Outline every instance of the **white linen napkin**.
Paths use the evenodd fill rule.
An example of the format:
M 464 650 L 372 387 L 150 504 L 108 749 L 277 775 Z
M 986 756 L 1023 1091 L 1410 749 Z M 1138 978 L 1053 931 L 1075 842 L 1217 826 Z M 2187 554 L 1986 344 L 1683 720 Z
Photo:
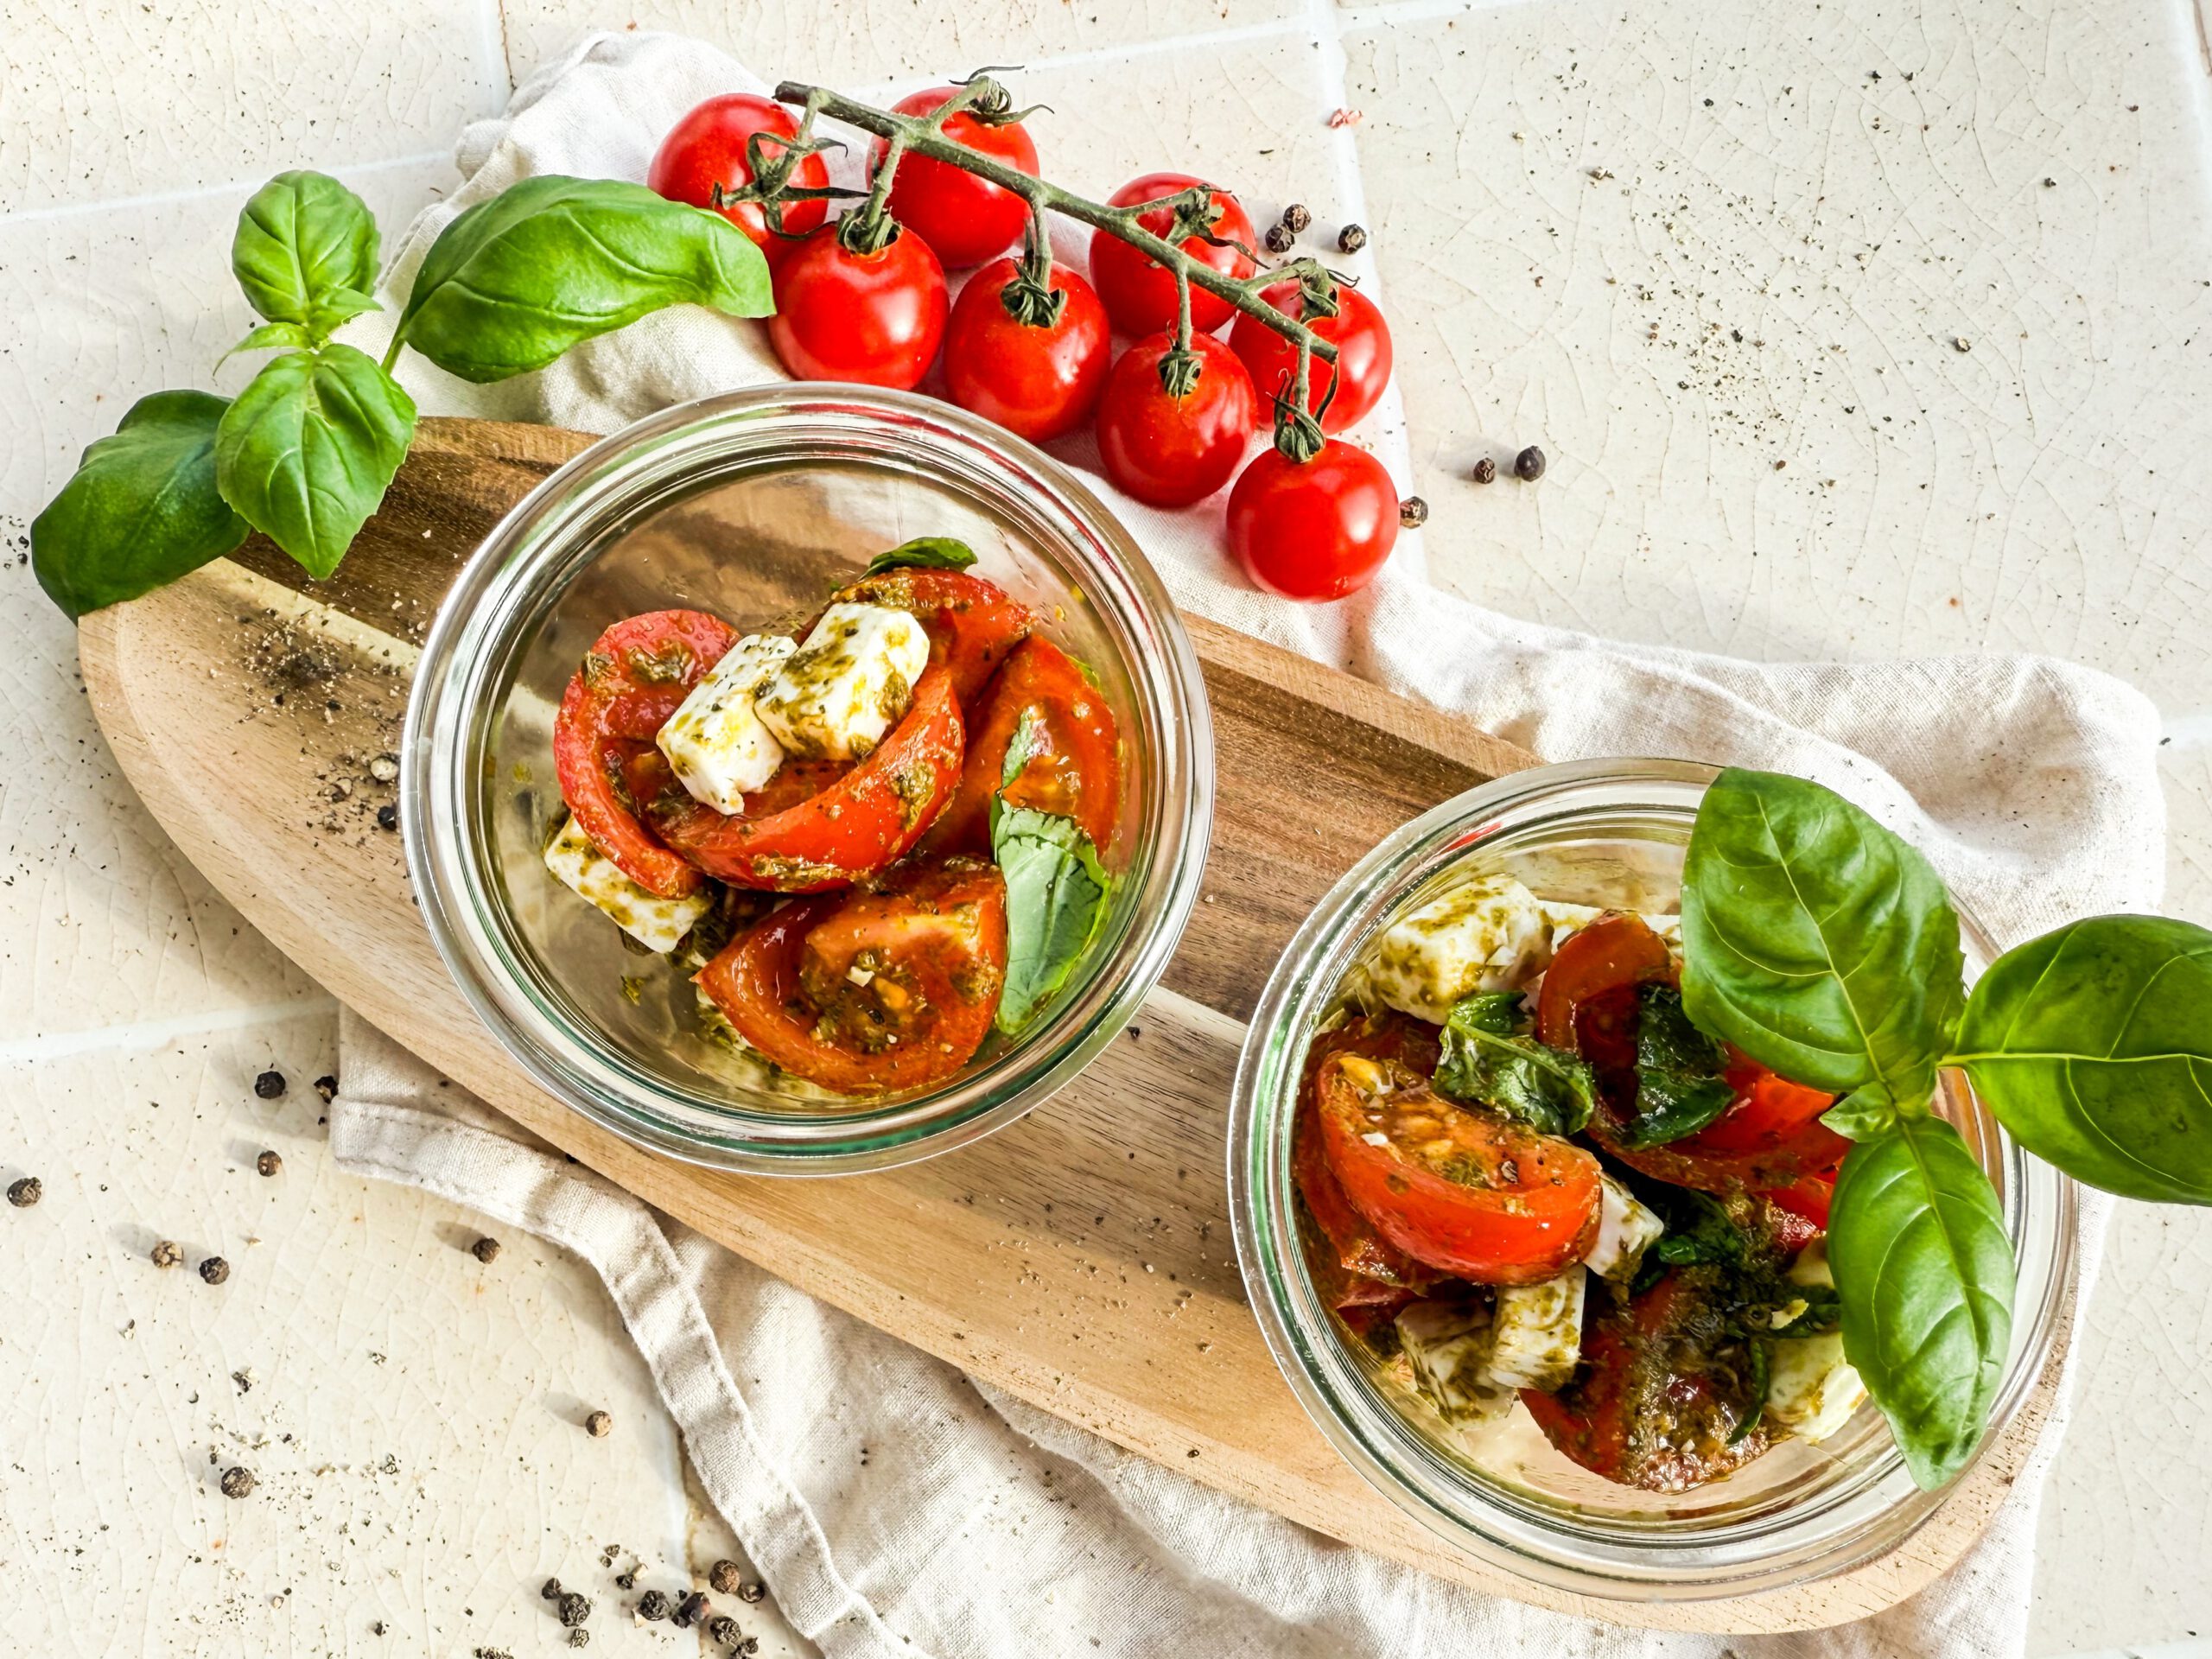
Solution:
M 428 1188 L 575 1249 L 599 1268 L 652 1369 L 705 1487 L 766 1574 L 791 1624 L 835 1659 L 861 1656 L 1150 1656 L 1167 1649 L 1217 1655 L 1502 1655 L 2018 1654 L 2024 1647 L 2037 1508 L 2064 1406 L 1986 1537 L 1949 1576 L 1884 1617 L 1815 1638 L 1706 1638 L 1621 1630 L 1477 1594 L 1333 1542 L 1125 1453 L 804 1295 L 537 1144 L 349 1015 L 331 1134 L 344 1166 Z M 1427 586 L 1415 531 L 1368 592 L 1332 607 L 1295 607 L 1250 591 L 1220 550 L 1217 504 L 1169 514 L 1122 499 L 1098 482 L 1185 607 L 1459 713 L 1554 760 L 1618 754 L 1686 755 L 1799 772 L 1843 791 L 1921 845 L 2001 944 L 2088 912 L 2155 906 L 2162 892 L 2164 823 L 2154 761 L 2158 720 L 2145 697 L 2110 677 L 2046 658 L 1957 657 L 1872 665 L 1760 664 L 1600 640 L 1498 617 Z M 535 172 L 640 178 L 661 133 L 701 98 L 762 84 L 720 51 L 677 35 L 591 35 L 529 79 L 502 116 L 469 128 L 458 148 L 463 187 L 410 227 L 387 278 L 388 320 L 429 241 L 461 209 Z M 673 402 L 782 378 L 758 324 L 679 308 L 578 348 L 543 372 L 491 388 L 467 387 L 410 356 L 400 371 L 425 408 L 609 430 Z M 2094 1283 L 2106 1204 L 2084 1205 L 2082 1292 Z

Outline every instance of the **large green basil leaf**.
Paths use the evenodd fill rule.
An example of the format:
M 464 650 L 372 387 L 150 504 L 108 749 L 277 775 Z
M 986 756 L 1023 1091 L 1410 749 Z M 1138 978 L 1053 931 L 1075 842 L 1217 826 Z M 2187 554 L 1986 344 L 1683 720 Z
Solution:
M 1983 1100 L 2022 1145 L 2079 1179 L 2125 1196 L 2154 1201 L 2212 1204 L 2212 931 L 2184 922 L 2148 916 L 2112 915 L 2082 920 L 2021 945 L 2001 957 L 1976 984 L 1960 1027 L 1952 1063 L 1964 1065 Z
M 332 344 L 315 352 L 289 352 L 270 361 L 222 416 L 215 444 L 216 477 L 225 499 L 319 579 L 331 575 L 365 519 L 374 512 L 406 453 L 416 420 L 416 406 L 403 388 L 367 356 L 352 346 Z
M 621 327 L 652 312 L 678 302 L 697 302 L 734 315 L 762 315 L 773 309 L 766 265 L 760 249 L 721 215 L 666 200 L 639 183 L 550 175 L 531 177 L 461 213 L 437 238 L 418 270 L 395 336 L 452 373 L 479 384 L 543 367 L 582 340 Z
M 1516 1034 L 1523 1000 L 1518 992 L 1474 994 L 1455 1003 L 1441 1032 L 1441 1058 L 1433 1079 L 1435 1088 L 1453 1099 L 1480 1104 L 1525 1122 L 1541 1133 L 1558 1135 L 1577 1133 L 1588 1123 L 1597 1100 L 1596 1076 L 1588 1064 L 1572 1054 L 1548 1047 L 1533 1037 Z
M 349 317 L 378 307 L 370 292 L 375 285 L 379 236 L 373 217 L 360 198 L 334 178 L 313 171 L 289 171 L 278 175 L 255 194 L 241 213 L 232 245 L 232 269 L 253 309 L 270 323 L 296 326 L 315 344 Z
M 1087 834 L 1070 817 L 999 802 L 993 826 L 993 851 L 1007 887 L 1007 958 L 1004 986 L 995 1019 L 1000 1031 L 1016 1033 L 1065 983 L 1104 920 L 1110 883 Z
M 1804 779 L 1732 768 L 1717 777 L 1700 806 L 1686 858 L 1681 900 L 1685 1007 L 1695 1022 L 1791 1080 L 1909 1110 L 1926 1103 L 1965 997 L 1958 921 L 1940 880 L 1920 853 L 1840 796 Z
M 1827 1249 L 1838 1294 L 1845 1351 L 1886 1418 L 1916 1481 L 1925 1490 L 1941 1486 L 1964 1466 L 1980 1443 L 2000 1379 L 2010 1336 L 2015 1268 L 1997 1194 L 1955 1129 L 1941 1117 L 1923 1114 L 1901 1116 L 1886 1133 L 1856 1144 L 1844 1161 L 1832 1198 Z
M 114 434 L 89 446 L 70 480 L 33 522 L 30 531 L 35 575 L 51 600 L 73 619 L 152 590 L 239 546 L 250 527 L 224 499 L 216 486 L 215 435 L 229 400 L 199 391 L 168 391 L 150 394 L 132 406 Z

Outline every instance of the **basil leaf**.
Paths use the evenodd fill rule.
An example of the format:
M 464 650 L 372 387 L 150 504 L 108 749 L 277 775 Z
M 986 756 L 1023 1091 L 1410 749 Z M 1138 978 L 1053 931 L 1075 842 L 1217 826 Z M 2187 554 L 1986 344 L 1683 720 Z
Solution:
M 773 309 L 766 265 L 759 248 L 721 215 L 664 199 L 639 183 L 548 175 L 531 177 L 461 213 L 436 238 L 418 270 L 392 345 L 408 344 L 453 374 L 481 384 L 543 367 L 582 340 L 614 330 L 671 304 L 695 302 L 734 315 L 762 315 Z
M 1535 1039 L 1511 1034 L 1521 1001 L 1517 992 L 1474 994 L 1454 1005 L 1441 1033 L 1441 1058 L 1433 1082 L 1440 1091 L 1456 1099 L 1484 1105 L 1528 1123 L 1542 1133 L 1562 1135 L 1575 1133 L 1587 1124 L 1596 1103 L 1596 1080 L 1592 1068 L 1578 1058 L 1548 1047 Z
M 218 491 L 213 453 L 217 429 L 228 400 L 200 391 L 167 391 L 148 395 L 131 407 L 115 432 L 87 448 L 74 474 L 30 525 L 34 574 L 48 597 L 72 619 L 159 588 L 240 545 L 250 528 Z
M 319 579 L 332 574 L 361 525 L 377 507 L 407 450 L 416 421 L 416 407 L 405 391 L 368 356 L 349 346 L 330 345 L 315 352 L 289 352 L 268 362 L 223 416 L 215 441 L 216 480 L 225 499 Z
M 1842 1100 L 1821 1114 L 1820 1122 L 1836 1133 L 1853 1141 L 1867 1140 L 1888 1132 L 1896 1123 L 1900 1115 L 1895 1103 L 1880 1092 L 1861 1091 Z
M 959 570 L 976 563 L 977 556 L 964 543 L 954 538 L 938 537 L 917 537 L 874 556 L 862 573 L 862 580 L 901 567 Z
M 996 1016 L 999 1030 L 1015 1034 L 1062 988 L 1103 925 L 1110 882 L 1087 835 L 1069 817 L 1001 803 L 993 832 L 994 855 L 1007 885 L 1008 944 L 1005 982 Z
M 1665 1144 L 1697 1132 L 1721 1116 L 1734 1100 L 1734 1091 L 1723 1077 L 1727 1058 L 1720 1046 L 1692 1023 L 1684 1010 L 1681 994 L 1670 986 L 1653 983 L 1640 987 L 1636 1066 L 1637 1086 L 1635 1116 L 1615 1132 L 1615 1138 L 1625 1147 L 1638 1149 Z
M 1938 1488 L 1963 1468 L 1980 1440 L 2005 1361 L 2015 1270 L 1998 1197 L 1955 1128 L 1926 1114 L 1902 1117 L 1886 1135 L 1855 1145 L 1842 1165 L 1831 1209 L 1827 1249 L 1840 1301 L 1845 1352 L 1887 1420 L 1914 1478 L 1924 1490 Z
M 369 292 L 375 285 L 379 235 L 372 215 L 360 198 L 333 177 L 313 171 L 289 171 L 275 176 L 251 198 L 241 212 L 232 245 L 232 267 L 251 305 L 268 322 L 298 326 L 316 344 L 349 317 L 379 308 Z
M 2022 1145 L 2079 1179 L 2124 1196 L 2154 1201 L 2212 1204 L 2212 931 L 2179 920 L 2113 914 L 2076 922 L 2007 952 L 1981 977 L 1967 1003 L 1950 1063 L 1963 1065 L 1983 1100 Z
M 309 334 L 303 326 L 288 322 L 265 322 L 256 327 L 233 345 L 225 355 L 225 359 L 240 353 L 275 348 L 300 349 L 311 345 Z
M 1722 1204 L 1709 1196 L 1683 1189 L 1671 1189 L 1664 1197 L 1669 1230 L 1651 1248 L 1657 1260 L 1674 1265 L 1713 1265 L 1741 1269 L 1751 1260 L 1751 1240 Z
M 1792 1081 L 1914 1110 L 1925 1103 L 1965 998 L 1958 922 L 1939 877 L 1917 851 L 1840 797 L 1803 779 L 1732 768 L 1719 774 L 1701 801 L 1686 856 L 1681 900 L 1684 1004 L 1692 1020 Z

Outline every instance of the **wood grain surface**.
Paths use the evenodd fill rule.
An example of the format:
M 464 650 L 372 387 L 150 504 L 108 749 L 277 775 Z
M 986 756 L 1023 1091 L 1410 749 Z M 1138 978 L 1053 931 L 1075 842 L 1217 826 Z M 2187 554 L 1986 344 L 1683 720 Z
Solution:
M 1055 1098 L 1008 1129 L 942 1158 L 883 1173 L 805 1182 L 717 1174 L 646 1153 L 570 1112 L 527 1079 L 465 1007 L 412 908 L 397 836 L 377 825 L 391 787 L 366 781 L 365 760 L 394 749 L 416 646 L 451 577 L 508 505 L 591 440 L 550 428 L 428 420 L 388 499 L 334 579 L 315 585 L 260 538 L 179 584 L 85 620 L 79 652 L 92 707 L 126 774 L 158 820 L 230 902 L 338 998 L 534 1133 L 795 1285 L 1135 1452 L 1319 1529 L 1460 1582 L 1592 1617 L 1656 1627 L 1750 1631 L 1818 1628 L 1891 1606 L 1957 1560 L 2006 1492 L 2048 1411 L 2064 1332 L 2030 1407 L 1929 1522 L 1894 1554 L 1815 1586 L 1700 1604 L 1584 1600 L 1512 1575 L 1441 1540 L 1368 1487 L 1310 1425 L 1274 1367 L 1247 1309 L 1230 1241 L 1224 1183 L 1226 1103 L 1246 1016 L 1289 935 L 1334 880 L 1383 835 L 1431 804 L 1535 759 L 1465 723 L 1196 619 L 1187 619 L 1213 703 L 1218 767 L 1216 828 L 1201 902 L 1167 976 L 1129 1028 Z

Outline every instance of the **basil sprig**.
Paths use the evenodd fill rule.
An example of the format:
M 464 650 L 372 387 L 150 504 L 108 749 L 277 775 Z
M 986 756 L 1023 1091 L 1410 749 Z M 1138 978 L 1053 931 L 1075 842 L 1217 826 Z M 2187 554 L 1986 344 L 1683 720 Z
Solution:
M 158 393 L 135 405 L 114 435 L 89 447 L 77 471 L 32 525 L 34 562 L 42 588 L 72 618 L 158 588 L 237 547 L 257 529 L 318 578 L 328 576 L 385 495 L 415 434 L 416 407 L 390 372 L 403 343 L 462 377 L 480 382 L 546 365 L 573 344 L 675 302 L 697 302 L 734 315 L 764 315 L 772 306 L 765 262 L 757 247 L 720 215 L 664 200 L 641 186 L 613 181 L 533 177 L 458 216 L 426 254 L 385 362 L 331 337 L 347 321 L 373 309 L 379 237 L 373 218 L 358 195 L 326 175 L 296 170 L 270 180 L 242 210 L 232 245 L 232 270 L 259 321 L 232 352 L 276 352 L 233 402 L 191 391 Z
M 1596 1076 L 1586 1062 L 1518 1033 L 1523 998 L 1515 991 L 1471 994 L 1454 1005 L 1441 1032 L 1441 1060 L 1433 1080 L 1439 1091 L 1459 1100 L 1482 1104 L 1528 1123 L 1544 1134 L 1566 1136 L 1586 1127 L 1596 1106 Z
M 1034 709 L 1026 709 L 1011 740 L 1001 768 L 1001 783 L 988 804 L 993 855 L 1007 886 L 1007 964 L 995 1024 L 1002 1033 L 1015 1034 L 1063 988 L 1104 924 L 1112 883 L 1088 834 L 1071 817 L 1009 803 L 1003 797 L 1036 753 L 1041 725 Z

